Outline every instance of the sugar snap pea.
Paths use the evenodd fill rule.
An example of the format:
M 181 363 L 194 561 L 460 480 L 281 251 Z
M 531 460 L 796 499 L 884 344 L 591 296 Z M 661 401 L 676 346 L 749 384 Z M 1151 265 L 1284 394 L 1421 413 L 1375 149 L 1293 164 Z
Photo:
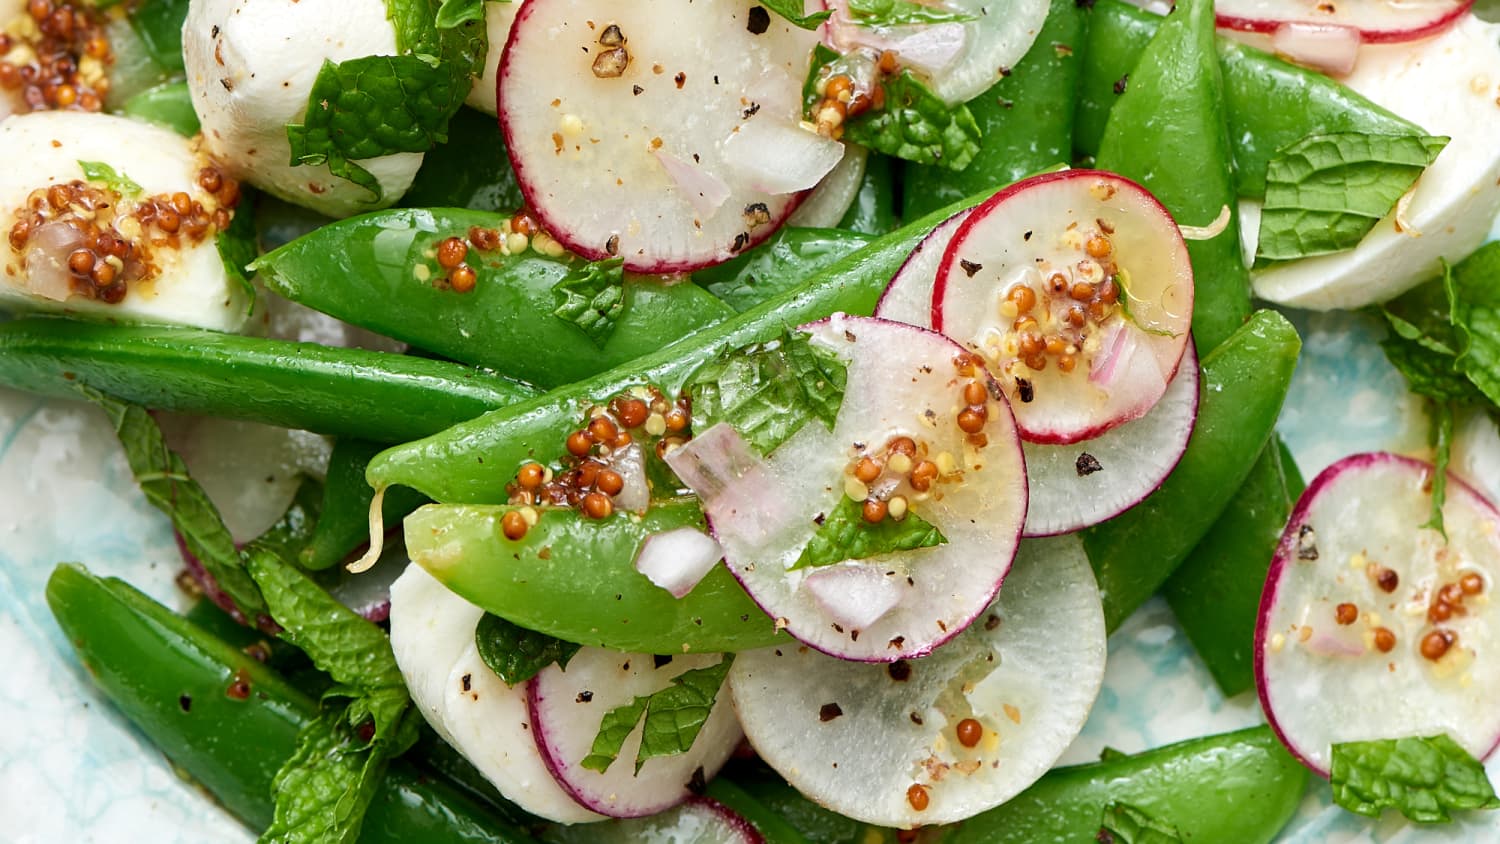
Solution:
M 311 537 L 299 553 L 299 562 L 308 569 L 321 570 L 335 566 L 361 545 L 369 540 L 369 512 L 374 492 L 364 480 L 364 473 L 370 459 L 384 448 L 380 444 L 341 436 L 335 443 L 329 458 L 321 511 Z M 410 489 L 398 487 L 389 491 L 382 501 L 384 526 L 388 530 L 394 527 L 408 514 L 427 500 Z
M 694 281 L 718 297 L 738 312 L 750 309 L 802 283 L 812 275 L 871 242 L 875 236 L 839 229 L 783 228 L 764 244 L 749 252 L 730 261 L 694 274 Z

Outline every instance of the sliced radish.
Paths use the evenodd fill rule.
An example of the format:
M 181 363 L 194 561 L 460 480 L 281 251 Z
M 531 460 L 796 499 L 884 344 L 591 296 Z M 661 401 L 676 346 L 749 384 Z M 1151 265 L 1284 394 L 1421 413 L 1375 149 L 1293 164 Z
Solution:
M 635 569 L 678 599 L 687 595 L 722 558 L 722 550 L 716 541 L 697 529 L 686 527 L 652 535 L 645 540 L 635 562 Z
M 1500 672 L 1491 649 L 1500 649 L 1500 631 L 1490 593 L 1500 577 L 1500 512 L 1465 483 L 1450 474 L 1443 512 L 1447 541 L 1437 531 L 1421 527 L 1430 518 L 1432 465 L 1386 452 L 1350 456 L 1325 469 L 1308 487 L 1293 512 L 1268 573 L 1255 638 L 1256 670 L 1262 705 L 1273 728 L 1296 757 L 1326 777 L 1334 743 L 1446 733 L 1478 758 L 1487 757 L 1500 742 Z
M 1169 213 L 1144 188 L 1114 173 L 1073 169 L 1036 176 L 1005 188 L 973 211 L 956 232 L 939 268 L 931 306 L 934 327 L 984 356 L 1010 396 L 1024 440 L 1062 445 L 1095 437 L 1120 424 L 1143 416 L 1159 401 L 1176 372 L 1188 343 L 1193 301 L 1193 277 L 1186 246 Z
M 972 18 L 968 21 L 881 27 L 866 25 L 850 12 L 847 0 L 825 0 L 825 7 L 834 13 L 826 25 L 825 42 L 840 53 L 858 49 L 897 52 L 901 63 L 928 77 L 931 89 L 949 104 L 956 105 L 978 97 L 1009 72 L 1031 47 L 1046 18 L 1049 7 L 1047 0 L 1014 0 L 998 10 L 987 0 L 950 0 L 932 5 L 935 10 Z
M 527 698 L 538 747 L 557 782 L 579 803 L 610 817 L 640 817 L 662 811 L 689 799 L 693 782 L 711 778 L 726 761 L 743 737 L 727 692 L 721 692 L 690 749 L 685 753 L 648 759 L 637 772 L 634 760 L 645 728 L 638 724 L 614 761 L 603 774 L 581 764 L 589 754 L 606 712 L 667 688 L 677 676 L 689 670 L 711 667 L 724 658 L 720 655 L 704 654 L 665 656 L 626 653 L 591 647 L 580 650 L 564 669 L 554 665 L 542 671 L 528 683 Z
M 1219 0 L 1215 4 L 1217 25 L 1223 28 L 1262 33 L 1275 33 L 1287 24 L 1347 28 L 1355 32 L 1364 43 L 1390 43 L 1412 41 L 1432 36 L 1456 22 L 1473 4 L 1473 0 L 1351 0 L 1337 3 L 1308 0 Z
M 840 144 L 799 128 L 802 83 L 816 36 L 773 15 L 767 29 L 756 35 L 748 26 L 752 4 L 738 0 L 676 0 L 647 4 L 624 4 L 593 0 L 529 0 L 518 13 L 501 61 L 499 88 L 500 122 L 523 195 L 547 231 L 572 251 L 593 260 L 621 255 L 627 269 L 644 272 L 687 271 L 720 262 L 767 238 L 797 206 L 802 193 L 832 169 L 842 151 Z M 740 132 L 753 136 L 747 143 L 734 140 Z
M 932 323 L 932 299 L 938 271 L 948 247 L 959 228 L 973 210 L 967 209 L 957 213 L 936 227 L 920 241 L 890 281 L 879 299 L 874 316 L 929 329 Z
M 414 703 L 432 728 L 476 767 L 507 798 L 534 815 L 565 823 L 599 820 L 602 816 L 580 806 L 553 778 L 534 741 L 525 686 L 507 687 L 479 658 L 475 644 L 475 629 L 484 612 L 451 592 L 419 566 L 410 565 L 391 587 L 390 637 L 393 650 Z
M 858 197 L 864 176 L 869 155 L 867 148 L 845 143 L 845 152 L 838 164 L 818 185 L 790 217 L 786 225 L 809 228 L 836 228 Z
M 694 796 L 681 805 L 666 812 L 645 818 L 615 820 L 604 824 L 549 830 L 545 840 L 559 844 L 764 844 L 765 839 L 747 820 L 721 803 L 706 797 Z
M 834 660 L 805 648 L 782 647 L 742 653 L 729 673 L 736 707 L 749 739 L 759 755 L 809 798 L 835 811 L 872 824 L 900 827 L 956 822 L 1010 799 L 1047 771 L 1080 731 L 1103 681 L 1107 638 L 1099 594 L 1081 543 L 1074 537 L 1026 541 L 997 603 L 965 633 L 924 659 L 877 666 Z M 914 785 L 924 789 L 927 806 L 919 811 L 908 795 Z
M 705 510 L 731 570 L 755 601 L 792 635 L 819 650 L 848 659 L 885 662 L 923 654 L 959 633 L 990 601 L 1010 566 L 1026 510 L 1025 472 L 1013 421 L 996 385 L 969 354 L 936 333 L 886 320 L 838 316 L 806 327 L 816 342 L 848 361 L 846 388 L 834 431 L 810 422 L 765 459 L 748 452 L 731 429 L 727 436 L 711 429 L 682 450 L 698 447 L 707 452 L 681 477 L 702 495 Z M 888 513 L 911 512 L 938 528 L 947 543 L 823 566 L 795 566 L 805 546 L 844 497 L 882 501 Z M 820 583 L 840 568 L 858 569 L 860 589 L 895 603 L 871 623 L 855 626 L 849 608 L 840 605 Z M 955 420 L 974 391 L 982 392 L 983 428 L 967 436 Z M 868 458 L 879 474 L 863 485 L 850 472 Z M 912 475 L 923 461 L 941 477 L 912 486 Z M 916 446 L 916 455 L 901 454 L 903 436 Z M 872 572 L 888 584 L 868 584 Z
M 1025 536 L 1050 536 L 1074 531 L 1112 518 L 1145 499 L 1168 477 L 1183 455 L 1196 421 L 1199 393 L 1199 371 L 1197 358 L 1191 345 L 1163 398 L 1143 417 L 1116 427 L 1097 437 L 1073 444 L 1024 443 L 1030 495 Z

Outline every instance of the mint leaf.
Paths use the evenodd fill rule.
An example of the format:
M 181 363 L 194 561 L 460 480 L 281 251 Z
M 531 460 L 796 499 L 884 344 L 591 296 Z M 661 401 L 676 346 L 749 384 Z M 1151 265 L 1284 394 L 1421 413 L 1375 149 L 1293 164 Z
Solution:
M 768 455 L 814 418 L 832 431 L 842 404 L 848 366 L 833 353 L 812 344 L 808 334 L 789 331 L 779 339 L 738 349 L 701 367 L 691 378 L 684 390 L 692 398 L 695 429 L 704 431 L 721 421 L 729 424 L 762 455 Z
M 941 8 L 903 0 L 849 0 L 848 8 L 854 21 L 862 25 L 876 27 L 957 22 L 975 21 L 975 16 L 952 12 Z
M 1446 496 L 1447 471 L 1451 458 L 1451 450 L 1455 424 L 1453 407 L 1451 403 L 1439 402 L 1430 410 L 1431 420 L 1429 443 L 1434 449 L 1434 473 L 1430 486 L 1431 504 L 1430 519 L 1421 526 L 1435 530 L 1447 538 L 1442 511 Z
M 496 2 L 496 0 L 441 0 L 435 19 L 436 26 L 440 29 L 450 29 L 467 22 L 483 22 L 485 18 L 485 2 Z M 500 2 L 510 2 L 510 0 L 497 0 Z
M 84 174 L 86 181 L 101 185 L 123 196 L 136 196 L 142 193 L 144 189 L 137 183 L 104 162 L 79 160 L 78 163 Z
M 1493 404 L 1500 405 L 1500 241 L 1484 245 L 1445 275 L 1452 309 L 1452 318 L 1460 351 L 1458 363 L 1460 369 Z
M 719 663 L 708 667 L 688 670 L 674 678 L 669 686 L 648 696 L 635 697 L 631 702 L 606 712 L 589 754 L 580 765 L 603 774 L 613 764 L 625 742 L 644 716 L 642 739 L 636 758 L 635 769 L 637 773 L 648 759 L 683 753 L 690 749 L 710 714 L 733 660 L 732 654 L 725 654 Z
M 556 663 L 564 668 L 581 646 L 521 627 L 491 613 L 486 613 L 476 626 L 475 637 L 477 652 L 485 664 L 507 685 L 512 686 L 530 679 L 549 665 Z
M 215 241 L 221 260 L 229 277 L 238 283 L 245 292 L 249 303 L 249 310 L 253 312 L 256 295 L 256 289 L 251 280 L 253 275 L 248 268 L 259 256 L 258 233 L 255 220 L 255 202 L 253 194 L 247 191 L 232 215 L 230 225 L 216 234 Z
M 1330 777 L 1335 803 L 1357 814 L 1378 817 L 1384 809 L 1394 808 L 1411 820 L 1422 823 L 1445 823 L 1451 820 L 1450 811 L 1500 808 L 1500 803 L 1481 764 L 1447 735 L 1394 739 L 1333 744 Z
M 937 166 L 956 171 L 964 170 L 978 153 L 981 131 L 966 104 L 952 108 L 920 82 L 910 70 L 903 70 L 900 74 L 880 82 L 885 91 L 884 106 L 861 113 L 845 122 L 844 140 L 865 146 L 875 151 L 921 164 Z
M 1180 833 L 1173 827 L 1157 820 L 1143 811 L 1122 803 L 1110 803 L 1104 810 L 1096 840 L 1102 844 L 1181 844 Z
M 1268 164 L 1266 192 L 1257 250 L 1257 264 L 1350 250 L 1388 213 L 1447 144 L 1448 138 L 1428 136 L 1398 136 L 1345 133 L 1309 136 L 1279 151 Z
M 571 270 L 552 287 L 556 307 L 554 315 L 577 326 L 597 345 L 601 345 L 608 339 L 623 308 L 623 258 L 613 258 L 608 260 L 586 263 Z
M 761 0 L 760 5 L 800 28 L 809 30 L 816 29 L 818 25 L 831 16 L 831 11 L 822 11 L 804 15 L 805 6 L 802 0 Z
M 873 524 L 864 520 L 862 503 L 842 495 L 833 511 L 825 515 L 822 522 L 791 568 L 820 567 L 851 560 L 867 559 L 883 554 L 941 545 L 948 541 L 938 528 L 910 511 L 900 521 L 890 517 Z

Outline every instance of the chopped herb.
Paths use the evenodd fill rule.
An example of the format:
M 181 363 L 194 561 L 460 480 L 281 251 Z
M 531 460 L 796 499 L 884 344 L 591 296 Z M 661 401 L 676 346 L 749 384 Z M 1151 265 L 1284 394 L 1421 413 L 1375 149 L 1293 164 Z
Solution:
M 820 567 L 845 561 L 866 559 L 883 554 L 941 545 L 948 541 L 939 529 L 909 510 L 903 519 L 886 518 L 877 523 L 867 522 L 863 517 L 863 504 L 843 495 L 839 502 L 825 518 L 791 568 Z
M 900 74 L 883 80 L 885 107 L 862 112 L 844 123 L 846 140 L 885 154 L 919 163 L 959 171 L 964 170 L 978 153 L 981 132 L 975 119 L 966 105 L 951 107 L 929 89 L 909 70 L 903 70 Z
M 1481 763 L 1445 734 L 1435 736 L 1333 744 L 1330 777 L 1335 803 L 1357 814 L 1378 817 L 1384 809 L 1394 808 L 1411 820 L 1421 823 L 1445 823 L 1451 820 L 1450 811 L 1500 808 L 1500 803 Z
M 863 26 L 884 27 L 973 21 L 976 16 L 953 12 L 934 6 L 902 0 L 849 0 L 847 7 L 854 21 Z
M 732 663 L 733 656 L 726 653 L 719 663 L 708 667 L 688 670 L 674 678 L 669 686 L 650 695 L 635 698 L 629 703 L 613 709 L 605 714 L 589 755 L 580 763 L 583 767 L 603 773 L 613 764 L 626 740 L 644 716 L 642 739 L 636 758 L 635 770 L 639 772 L 643 764 L 651 758 L 680 754 L 690 749 L 709 716 Z
M 440 5 L 437 11 L 435 20 L 436 26 L 440 29 L 451 29 L 468 22 L 484 22 L 486 2 L 495 2 L 495 0 L 440 0 Z M 503 3 L 511 0 L 498 0 Z
M 805 6 L 802 0 L 762 0 L 760 6 L 768 9 L 784 19 L 801 28 L 809 30 L 815 29 L 831 15 L 831 11 L 822 11 L 804 15 Z
M 1104 809 L 1099 832 L 1095 839 L 1102 844 L 1181 844 L 1182 838 L 1175 828 L 1159 821 L 1141 810 L 1122 803 L 1111 803 Z
M 572 270 L 552 287 L 556 307 L 554 315 L 577 326 L 597 345 L 601 345 L 608 339 L 624 306 L 623 258 L 613 258 L 602 261 L 586 263 Z
M 142 193 L 144 189 L 137 183 L 124 174 L 120 173 L 107 163 L 95 161 L 81 161 L 77 162 L 83 171 L 86 181 L 101 185 L 123 196 L 136 196 Z
M 579 649 L 579 645 L 562 641 L 551 636 L 524 628 L 491 613 L 486 613 L 476 626 L 475 637 L 477 651 L 484 663 L 509 687 L 528 680 L 554 662 L 564 668 Z
M 216 234 L 216 246 L 225 269 L 230 278 L 237 282 L 246 293 L 249 311 L 253 312 L 257 291 L 251 280 L 254 274 L 247 269 L 259 256 L 258 234 L 255 219 L 255 202 L 253 193 L 247 190 L 240 203 L 232 215 L 230 225 Z

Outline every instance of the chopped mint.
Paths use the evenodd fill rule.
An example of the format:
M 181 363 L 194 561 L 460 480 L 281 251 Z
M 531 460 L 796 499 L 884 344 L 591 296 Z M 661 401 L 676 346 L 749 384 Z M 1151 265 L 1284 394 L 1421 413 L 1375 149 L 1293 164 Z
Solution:
M 815 29 L 832 14 L 828 11 L 821 11 L 810 14 L 804 14 L 805 6 L 802 0 L 761 0 L 760 5 L 788 21 L 801 28 L 809 30 Z
M 556 304 L 554 315 L 577 326 L 597 345 L 601 345 L 608 339 L 624 307 L 623 258 L 614 258 L 603 261 L 585 263 L 570 271 L 552 287 Z
M 123 196 L 137 196 L 143 192 L 143 187 L 124 174 L 117 171 L 109 164 L 97 161 L 81 161 L 77 162 L 83 171 L 86 181 L 101 185 Z
M 1173 827 L 1158 820 L 1137 808 L 1121 803 L 1111 803 L 1105 808 L 1096 840 L 1101 844 L 1182 844 L 1180 833 Z
M 510 0 L 442 0 L 436 15 L 436 24 L 439 29 L 451 29 L 467 22 L 483 22 L 485 18 L 485 12 L 486 2 L 510 2 Z
M 216 234 L 215 241 L 222 262 L 229 277 L 237 282 L 246 293 L 249 309 L 252 313 L 257 296 L 252 279 L 253 274 L 248 268 L 259 256 L 258 234 L 255 219 L 255 196 L 247 191 L 234 212 L 229 226 Z
M 636 758 L 635 769 L 638 773 L 643 764 L 651 758 L 681 754 L 690 749 L 708 718 L 734 658 L 726 653 L 718 664 L 684 672 L 673 679 L 671 685 L 653 694 L 634 698 L 630 703 L 614 708 L 605 714 L 589 755 L 580 763 L 583 767 L 602 773 L 608 770 L 618 756 L 624 743 L 644 716 L 642 739 Z
M 739 349 L 703 366 L 694 374 L 684 390 L 692 397 L 695 429 L 704 431 L 721 421 L 730 424 L 760 455 L 769 455 L 810 421 L 818 420 L 832 431 L 843 400 L 848 366 L 833 353 L 813 344 L 806 333 L 788 331 L 780 339 Z
M 966 105 L 951 107 L 929 89 L 909 70 L 903 70 L 900 74 L 883 80 L 884 103 L 882 108 L 868 110 L 846 120 L 844 124 L 844 139 L 882 153 L 921 164 L 937 166 L 956 171 L 965 170 L 979 150 L 981 132 L 975 119 Z
M 486 613 L 476 626 L 475 637 L 477 652 L 484 663 L 504 682 L 510 686 L 529 680 L 546 667 L 555 663 L 564 668 L 581 647 L 576 644 L 562 641 L 551 636 L 524 628 L 491 613 Z
M 975 20 L 975 16 L 947 11 L 939 7 L 902 0 L 849 0 L 848 8 L 854 21 L 861 25 L 877 27 L 963 22 Z
M 882 554 L 943 545 L 948 541 L 938 528 L 909 510 L 902 519 L 887 518 L 873 524 L 863 519 L 863 504 L 844 495 L 832 511 L 824 515 L 815 533 L 791 568 L 796 569 L 831 565 L 848 560 L 868 559 Z
M 1445 823 L 1451 821 L 1450 811 L 1500 808 L 1500 803 L 1481 763 L 1446 735 L 1333 744 L 1330 777 L 1335 803 L 1357 814 L 1378 817 L 1384 809 L 1394 808 L 1411 820 L 1421 823 Z

